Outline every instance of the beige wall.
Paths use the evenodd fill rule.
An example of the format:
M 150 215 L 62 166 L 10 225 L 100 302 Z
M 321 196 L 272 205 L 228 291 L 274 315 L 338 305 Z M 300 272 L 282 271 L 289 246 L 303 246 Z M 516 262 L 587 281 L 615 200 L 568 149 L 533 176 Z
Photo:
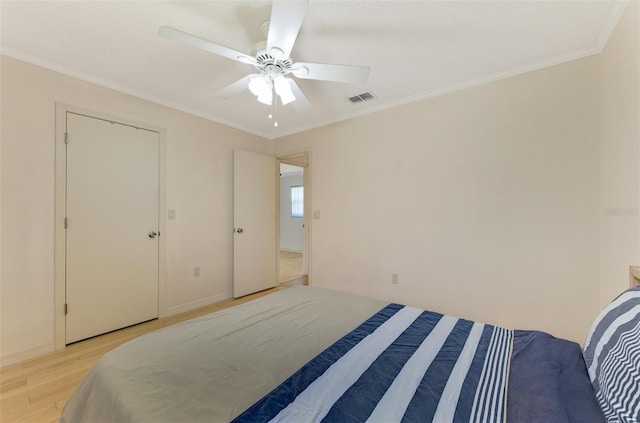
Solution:
M 628 265 L 640 263 L 640 45 L 640 1 L 631 1 L 601 55 L 565 64 L 281 139 L 274 144 L 276 154 L 305 146 L 312 150 L 312 209 L 320 211 L 321 219 L 312 221 L 312 282 L 317 285 L 404 302 L 512 327 L 541 329 L 582 343 L 594 316 L 604 305 L 628 286 Z M 391 285 L 391 273 L 399 273 L 400 285 Z
M 269 153 L 270 142 L 259 137 L 28 64 L 2 55 L 1 70 L 1 208 L 2 257 L 0 271 L 0 353 L 3 364 L 50 350 L 54 344 L 54 231 L 55 101 L 164 128 L 166 132 L 166 206 L 176 210 L 176 220 L 167 221 L 166 246 L 166 267 L 167 312 L 172 312 L 229 297 L 232 285 L 232 152 L 234 148 Z M 201 276 L 197 279 L 192 276 L 192 266 L 201 266 Z
M 274 143 L 275 153 L 305 146 L 311 147 L 312 209 L 320 212 L 320 220 L 312 220 L 312 284 L 402 302 L 510 327 L 540 329 L 581 342 L 598 308 L 598 58 L 591 57 L 283 138 Z M 391 273 L 399 273 L 399 285 L 391 285 Z
M 320 220 L 312 220 L 311 270 L 313 284 L 402 302 L 511 327 L 540 329 L 581 342 L 599 306 L 627 285 L 627 265 L 639 262 L 640 236 L 640 179 L 638 55 L 638 1 L 629 6 L 601 56 L 583 59 L 283 138 L 274 142 L 2 56 L 1 60 L 0 231 L 0 360 L 4 363 L 53 349 L 54 105 L 56 101 L 166 128 L 166 206 L 177 210 L 177 220 L 167 222 L 167 310 L 177 311 L 231 295 L 232 258 L 232 151 L 236 148 L 268 153 L 271 145 L 278 154 L 311 148 L 312 209 L 320 212 Z M 201 278 L 192 278 L 192 266 L 201 266 Z M 399 285 L 391 285 L 391 273 L 399 273 Z
M 640 263 L 640 65 L 640 1 L 631 1 L 600 56 L 601 117 L 600 142 L 600 190 L 601 194 L 600 211 L 601 256 L 600 265 L 600 305 L 604 306 L 628 286 L 628 265 Z

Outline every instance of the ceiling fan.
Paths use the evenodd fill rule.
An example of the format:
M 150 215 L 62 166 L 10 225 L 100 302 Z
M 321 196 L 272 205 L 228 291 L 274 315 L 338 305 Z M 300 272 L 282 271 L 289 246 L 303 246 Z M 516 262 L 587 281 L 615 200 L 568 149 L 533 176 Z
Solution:
M 291 61 L 290 55 L 303 21 L 308 2 L 308 0 L 274 0 L 269 21 L 263 22 L 261 28 L 267 40 L 257 44 L 253 56 L 232 49 L 167 26 L 161 26 L 158 31 L 159 35 L 242 63 L 253 65 L 257 72 L 248 75 L 212 94 L 214 97 L 225 99 L 247 90 L 256 95 L 259 102 L 268 105 L 272 105 L 275 90 L 276 102 L 278 97 L 283 105 L 291 103 L 296 112 L 302 113 L 311 109 L 311 105 L 294 80 L 287 75 L 292 75 L 298 78 L 349 83 L 367 83 L 370 67 L 360 66 L 296 62 Z

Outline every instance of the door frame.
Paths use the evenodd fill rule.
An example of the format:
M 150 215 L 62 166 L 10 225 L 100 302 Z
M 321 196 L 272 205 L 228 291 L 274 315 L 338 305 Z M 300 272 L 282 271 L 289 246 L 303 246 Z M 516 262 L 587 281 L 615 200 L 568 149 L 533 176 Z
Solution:
M 104 113 L 56 102 L 55 107 L 55 197 L 54 226 L 54 345 L 56 350 L 66 348 L 66 320 L 65 313 L 66 291 L 66 243 L 64 223 L 66 207 L 66 150 L 65 146 L 66 116 L 68 112 L 74 113 L 156 132 L 159 134 L 159 172 L 158 177 L 159 199 L 158 219 L 160 235 L 158 246 L 158 317 L 166 317 L 166 216 L 166 167 L 166 136 L 164 128 Z
M 280 164 L 283 163 L 299 166 L 304 168 L 303 175 L 304 197 L 304 216 L 303 220 L 304 230 L 303 274 L 307 275 L 308 284 L 312 286 L 311 245 L 311 194 L 312 190 L 311 185 L 311 164 L 312 160 L 311 149 L 297 150 L 277 155 L 276 160 L 277 183 L 276 186 L 276 247 L 276 267 L 278 270 L 278 277 L 279 279 L 280 257 L 280 202 Z M 303 165 L 293 159 L 305 155 L 307 158 L 307 164 Z

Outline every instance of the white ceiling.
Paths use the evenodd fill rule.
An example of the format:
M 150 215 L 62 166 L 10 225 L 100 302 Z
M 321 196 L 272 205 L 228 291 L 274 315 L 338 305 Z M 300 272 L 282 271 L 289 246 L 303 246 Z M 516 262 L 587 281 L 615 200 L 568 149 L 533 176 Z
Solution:
M 294 61 L 364 65 L 372 68 L 368 84 L 361 85 L 305 80 L 296 80 L 314 108 L 309 112 L 299 115 L 290 106 L 280 106 L 276 114 L 279 124 L 276 129 L 267 118 L 271 108 L 258 103 L 249 91 L 227 100 L 212 98 L 210 94 L 254 71 L 252 66 L 230 60 L 157 36 L 159 25 L 167 25 L 246 53 L 252 53 L 254 44 L 263 39 L 259 25 L 270 17 L 271 1 L 4 1 L 0 3 L 0 51 L 4 54 L 257 134 L 270 139 L 443 93 L 600 52 L 626 5 L 625 1 L 486 1 L 340 1 L 310 0 L 303 23 L 291 56 Z M 371 90 L 376 99 L 352 105 L 347 98 Z
M 304 170 L 304 168 L 299 166 L 292 165 L 284 163 L 280 163 L 280 175 L 285 175 L 302 174 Z

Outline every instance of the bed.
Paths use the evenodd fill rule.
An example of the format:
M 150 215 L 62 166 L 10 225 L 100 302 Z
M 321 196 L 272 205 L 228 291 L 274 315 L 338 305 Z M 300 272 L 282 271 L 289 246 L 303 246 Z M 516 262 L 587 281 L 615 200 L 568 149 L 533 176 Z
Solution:
M 88 373 L 64 407 L 61 423 L 92 422 L 362 422 L 428 421 L 441 422 L 605 422 L 604 408 L 610 420 L 620 407 L 617 402 L 604 407 L 608 382 L 618 386 L 613 395 L 620 397 L 620 382 L 599 369 L 604 360 L 610 368 L 612 359 L 605 359 L 606 354 L 619 354 L 621 339 L 636 336 L 640 319 L 640 287 L 624 293 L 623 325 L 612 330 L 620 304 L 605 309 L 594 325 L 583 355 L 580 345 L 537 331 L 511 330 L 410 307 L 312 287 L 293 287 L 270 294 L 257 300 L 141 336 L 104 355 Z M 625 386 L 624 400 L 638 406 L 640 383 L 637 377 Z M 624 374 L 639 370 L 637 347 L 626 364 L 619 366 Z

